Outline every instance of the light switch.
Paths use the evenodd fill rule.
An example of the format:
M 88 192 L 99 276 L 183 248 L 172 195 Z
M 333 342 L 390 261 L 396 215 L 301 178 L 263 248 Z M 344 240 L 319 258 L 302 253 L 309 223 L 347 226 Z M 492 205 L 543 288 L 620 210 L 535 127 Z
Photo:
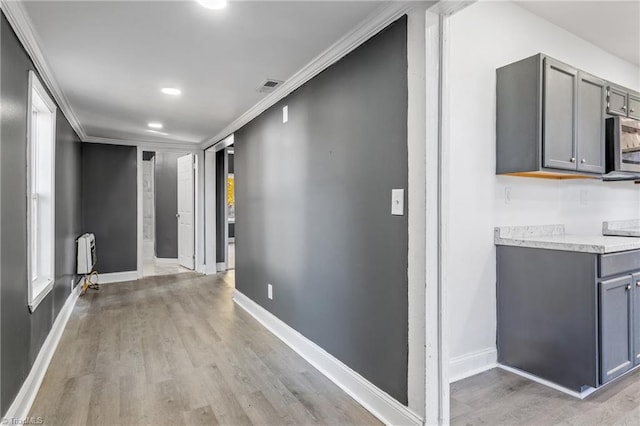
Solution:
M 282 110 L 282 117 L 283 123 L 287 123 L 288 121 L 288 105 L 285 105 Z
M 392 205 L 391 214 L 400 216 L 404 215 L 404 189 L 392 189 Z

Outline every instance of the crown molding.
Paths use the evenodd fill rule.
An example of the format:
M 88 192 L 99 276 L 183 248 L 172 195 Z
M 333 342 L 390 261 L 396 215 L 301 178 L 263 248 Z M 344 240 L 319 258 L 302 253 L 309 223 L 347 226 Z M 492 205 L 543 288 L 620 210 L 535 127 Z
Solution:
M 49 90 L 61 110 L 81 140 L 87 139 L 87 134 L 58 83 L 54 77 L 50 68 L 43 55 L 32 25 L 23 8 L 21 0 L 0 0 L 0 7 L 7 18 L 11 26 L 33 62 L 39 74 L 45 85 Z
M 154 142 L 131 140 L 116 139 L 110 138 L 87 136 L 83 141 L 84 143 L 107 144 L 112 145 L 133 146 L 152 151 L 176 151 L 188 153 L 195 153 L 201 151 L 200 145 L 197 143 L 178 141 L 158 142 Z
M 287 96 L 317 75 L 358 47 L 373 36 L 421 2 L 401 1 L 391 1 L 379 7 L 352 30 L 280 85 L 270 94 L 256 104 L 214 136 L 201 143 L 201 148 L 205 150 L 244 126 L 263 112 Z

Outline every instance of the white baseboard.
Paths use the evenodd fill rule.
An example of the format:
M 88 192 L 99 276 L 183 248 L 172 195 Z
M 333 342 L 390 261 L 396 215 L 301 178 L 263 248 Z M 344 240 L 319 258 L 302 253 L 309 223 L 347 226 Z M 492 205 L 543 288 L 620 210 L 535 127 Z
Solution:
M 481 373 L 497 366 L 497 352 L 496 348 L 488 348 L 483 350 L 452 358 L 451 359 L 449 365 L 449 371 L 450 383 Z
M 364 407 L 384 423 L 390 425 L 422 425 L 422 418 L 396 400 L 340 361 L 237 290 L 235 290 L 234 301 L 276 336 L 342 389 Z
M 519 369 L 500 364 L 498 364 L 497 367 L 504 370 L 528 379 L 541 384 L 559 391 L 576 398 L 581 399 L 585 398 L 597 390 L 596 388 L 589 387 L 585 390 L 581 392 L 578 392 L 564 387 L 557 384 L 521 370 Z
M 175 263 L 176 264 L 178 263 L 178 259 L 176 258 L 161 258 L 155 257 L 153 261 L 159 264 L 171 264 Z
M 97 280 L 98 284 L 105 284 L 114 283 L 137 280 L 139 278 L 138 271 L 128 271 L 126 272 L 122 272 L 98 274 L 98 278 Z
M 216 268 L 217 272 L 222 272 L 226 271 L 226 263 L 224 262 L 220 262 L 216 264 Z
M 32 406 L 43 380 L 51 360 L 56 350 L 67 323 L 82 289 L 82 285 L 78 284 L 71 292 L 62 308 L 56 318 L 33 364 L 29 373 L 16 397 L 6 412 L 1 424 L 17 424 L 16 420 L 24 420 L 28 416 Z

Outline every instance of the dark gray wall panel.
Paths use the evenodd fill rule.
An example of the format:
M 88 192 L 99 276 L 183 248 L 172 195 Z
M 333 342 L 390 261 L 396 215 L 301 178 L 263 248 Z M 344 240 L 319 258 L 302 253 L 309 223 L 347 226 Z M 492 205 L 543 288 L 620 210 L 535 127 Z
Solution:
M 136 271 L 137 265 L 137 147 L 84 143 L 82 151 L 82 203 L 83 231 L 95 233 L 96 240 L 97 262 L 96 270 L 101 273 Z
M 406 18 L 402 19 L 322 73 L 247 125 L 235 134 L 236 224 L 236 285 L 239 290 L 401 402 L 407 403 L 408 310 L 407 262 L 408 244 L 407 216 L 391 216 L 391 189 L 407 187 L 407 95 Z M 282 108 L 289 105 L 289 123 L 282 124 Z M 267 282 L 274 285 L 274 300 L 267 299 Z
M 156 256 L 160 258 L 170 258 L 174 259 L 178 257 L 178 223 L 176 215 L 178 211 L 177 202 L 177 160 L 182 154 L 157 152 L 156 157 L 155 182 L 156 230 Z
M 2 106 L 0 151 L 1 213 L 1 245 L 0 268 L 2 272 L 0 313 L 1 317 L 1 368 L 0 399 L 1 411 L 4 415 L 23 383 L 54 321 L 70 292 L 70 282 L 75 276 L 75 239 L 81 232 L 80 203 L 80 141 L 59 109 L 56 119 L 56 217 L 55 226 L 56 238 L 55 283 L 52 292 L 41 303 L 33 314 L 29 313 L 27 295 L 27 255 L 26 152 L 28 81 L 28 71 L 35 68 L 7 22 L 3 14 L 0 22 L 1 38 L 1 61 L 0 101 Z

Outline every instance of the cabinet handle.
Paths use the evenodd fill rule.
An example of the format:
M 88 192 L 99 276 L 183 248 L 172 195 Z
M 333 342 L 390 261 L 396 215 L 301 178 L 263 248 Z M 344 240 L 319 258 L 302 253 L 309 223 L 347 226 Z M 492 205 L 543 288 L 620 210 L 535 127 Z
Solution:
M 637 287 L 640 287 L 640 281 L 637 281 L 636 284 Z
M 627 285 L 626 288 L 627 291 L 631 290 L 631 285 Z
M 581 161 L 581 163 L 584 163 L 582 164 L 586 163 L 586 159 L 583 158 Z
M 624 104 L 621 108 L 621 110 L 625 111 L 627 108 Z
M 635 110 L 636 109 L 632 108 L 630 110 L 631 113 L 635 112 Z
M 575 157 L 571 157 L 570 160 L 570 162 L 574 163 L 576 160 L 576 158 Z

